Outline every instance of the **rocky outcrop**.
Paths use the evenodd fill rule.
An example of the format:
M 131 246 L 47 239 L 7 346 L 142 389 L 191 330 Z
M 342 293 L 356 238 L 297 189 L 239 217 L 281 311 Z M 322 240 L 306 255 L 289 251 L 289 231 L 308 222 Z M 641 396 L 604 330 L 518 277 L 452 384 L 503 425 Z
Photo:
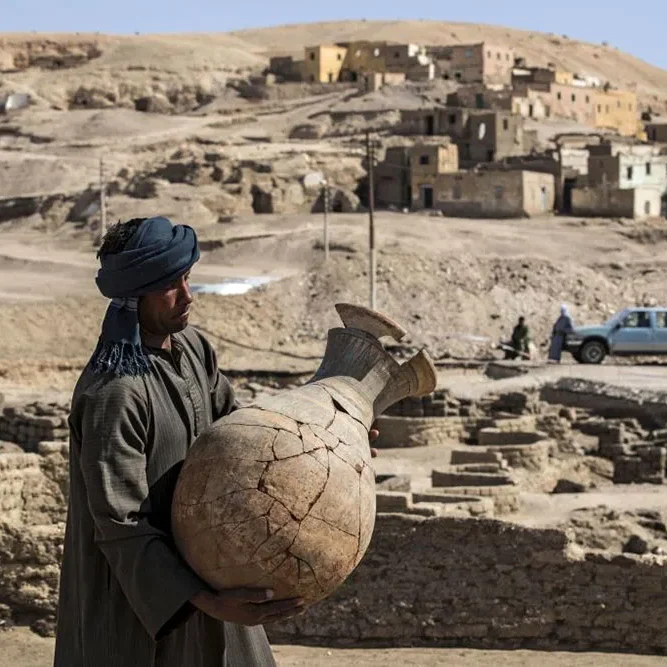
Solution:
M 76 67 L 84 64 L 102 55 L 100 47 L 97 42 L 88 40 L 72 40 L 58 41 L 40 38 L 21 41 L 0 40 L 0 70 L 7 72 L 24 70 L 31 67 L 54 70 Z

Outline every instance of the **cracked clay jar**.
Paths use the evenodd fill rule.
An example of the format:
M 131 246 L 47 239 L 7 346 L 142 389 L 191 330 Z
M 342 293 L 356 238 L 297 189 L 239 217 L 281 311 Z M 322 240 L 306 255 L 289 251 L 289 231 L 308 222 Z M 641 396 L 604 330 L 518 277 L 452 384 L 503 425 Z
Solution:
M 172 527 L 177 546 L 193 570 L 214 589 L 237 587 L 269 587 L 275 591 L 275 599 L 301 597 L 309 604 L 327 597 L 347 578 L 361 560 L 369 544 L 375 521 L 375 477 L 372 469 L 368 433 L 375 418 L 398 399 L 430 393 L 436 385 L 434 364 L 423 350 L 401 366 L 384 349 L 378 339 L 387 335 L 399 341 L 407 332 L 391 320 L 369 309 L 340 303 L 335 307 L 345 326 L 330 330 L 324 358 L 315 376 L 304 386 L 269 397 L 236 411 L 212 424 L 191 446 L 179 476 L 172 504 Z

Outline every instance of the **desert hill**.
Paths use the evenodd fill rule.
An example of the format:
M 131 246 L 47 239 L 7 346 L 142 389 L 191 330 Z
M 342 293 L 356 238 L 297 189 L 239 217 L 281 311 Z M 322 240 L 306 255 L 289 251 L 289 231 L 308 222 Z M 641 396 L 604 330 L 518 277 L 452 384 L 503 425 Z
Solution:
M 117 87 L 144 88 L 148 94 L 161 86 L 168 96 L 170 87 L 188 84 L 196 94 L 214 94 L 224 88 L 227 78 L 263 70 L 272 54 L 301 54 L 304 46 L 316 43 L 370 39 L 436 45 L 454 44 L 487 40 L 504 45 L 511 45 L 530 63 L 538 65 L 552 64 L 582 74 L 597 76 L 619 87 L 635 88 L 644 104 L 664 105 L 667 85 L 667 71 L 622 52 L 610 45 L 585 43 L 564 36 L 519 30 L 496 26 L 415 20 L 411 21 L 347 21 L 291 25 L 226 33 L 158 35 L 46 34 L 0 33 L 0 92 L 11 87 L 27 87 L 35 96 L 45 98 L 49 103 L 63 104 L 79 86 L 107 88 L 111 82 Z M 44 64 L 56 54 L 72 54 L 76 68 L 44 69 Z M 12 61 L 21 70 L 17 73 L 10 73 Z

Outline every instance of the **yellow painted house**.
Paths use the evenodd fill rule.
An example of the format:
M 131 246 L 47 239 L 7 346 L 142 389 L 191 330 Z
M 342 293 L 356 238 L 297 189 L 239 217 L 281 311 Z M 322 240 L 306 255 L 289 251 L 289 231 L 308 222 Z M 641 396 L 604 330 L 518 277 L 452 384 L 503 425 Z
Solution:
M 305 48 L 305 53 L 304 70 L 305 80 L 309 82 L 332 83 L 339 81 L 341 71 L 343 67 L 347 53 L 347 48 L 336 45 L 320 45 Z
M 594 126 L 601 129 L 612 129 L 624 136 L 637 136 L 639 112 L 636 92 L 611 89 L 606 91 L 602 90 L 596 90 L 593 96 L 594 114 Z

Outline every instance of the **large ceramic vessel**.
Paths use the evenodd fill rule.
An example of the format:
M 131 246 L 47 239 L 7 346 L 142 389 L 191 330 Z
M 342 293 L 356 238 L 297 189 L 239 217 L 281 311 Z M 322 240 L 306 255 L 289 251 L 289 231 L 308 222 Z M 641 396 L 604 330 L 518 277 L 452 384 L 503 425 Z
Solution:
M 402 365 L 395 361 L 377 339 L 388 335 L 398 341 L 407 333 L 397 324 L 373 310 L 341 303 L 335 307 L 345 326 L 330 330 L 325 355 L 317 372 L 307 384 L 261 400 L 220 419 L 199 436 L 190 449 L 179 477 L 172 505 L 172 527 L 178 548 L 191 567 L 215 589 L 234 587 L 273 587 L 277 599 L 298 596 L 311 603 L 327 596 L 345 580 L 361 560 L 371 539 L 375 518 L 375 481 L 371 461 L 368 433 L 375 418 L 398 399 L 432 392 L 436 384 L 435 370 L 429 356 L 422 351 Z

